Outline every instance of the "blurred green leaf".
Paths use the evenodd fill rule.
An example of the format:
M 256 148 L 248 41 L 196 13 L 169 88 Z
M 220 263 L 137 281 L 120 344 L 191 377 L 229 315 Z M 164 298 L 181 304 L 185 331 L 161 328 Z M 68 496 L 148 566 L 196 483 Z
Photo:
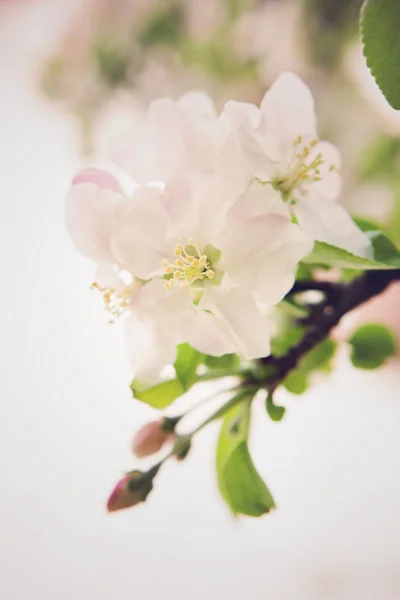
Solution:
M 282 419 L 284 415 L 286 410 L 285 407 L 274 404 L 273 399 L 273 397 L 269 394 L 268 393 L 266 400 L 266 408 L 268 416 L 273 420 L 273 421 L 278 422 Z
M 360 25 L 364 51 L 367 63 L 377 83 L 390 105 L 396 109 L 400 109 L 400 4 L 399 0 L 365 0 L 361 13 Z
M 138 43 L 145 48 L 149 48 L 161 45 L 165 45 L 176 46 L 180 43 L 183 36 L 185 27 L 183 7 L 176 3 L 170 6 L 153 12 L 140 28 L 136 35 Z
M 337 347 L 337 343 L 330 338 L 326 338 L 310 352 L 306 354 L 300 363 L 301 368 L 309 372 L 311 371 L 318 370 L 331 371 L 331 362 L 335 354 Z
M 205 356 L 204 361 L 205 366 L 213 370 L 233 370 L 239 367 L 241 362 L 239 356 L 236 354 L 226 354 L 220 357 L 218 357 L 209 355 Z
M 174 366 L 177 376 L 182 385 L 185 390 L 189 389 L 196 379 L 196 374 L 198 366 L 200 365 L 203 359 L 204 355 L 186 343 L 178 345 L 177 350 L 177 357 Z
M 298 395 L 303 394 L 307 390 L 309 386 L 308 377 L 308 373 L 299 369 L 295 369 L 289 373 L 287 377 L 283 380 L 282 384 L 290 393 Z
M 355 367 L 363 369 L 374 369 L 383 365 L 387 359 L 396 354 L 396 340 L 391 330 L 387 327 L 380 324 L 372 323 L 360 327 L 352 336 L 349 340 L 351 347 L 351 361 Z
M 131 389 L 135 398 L 157 409 L 162 409 L 168 406 L 177 398 L 185 393 L 185 390 L 181 382 L 177 379 L 172 379 L 158 384 L 152 387 L 144 389 L 140 382 L 134 380 L 131 385 Z
M 304 393 L 308 388 L 310 384 L 310 378 L 313 372 L 317 371 L 324 372 L 330 372 L 332 369 L 332 361 L 336 352 L 337 346 L 336 342 L 330 338 L 326 338 L 311 351 L 303 357 L 296 369 L 292 370 L 283 382 L 283 386 L 291 393 L 299 395 Z
M 128 70 L 132 56 L 132 50 L 117 39 L 102 39 L 95 42 L 93 49 L 94 60 L 101 78 L 110 86 L 113 87 L 126 83 L 128 78 Z
M 312 253 L 303 261 L 310 264 L 320 263 L 342 268 L 364 270 L 387 269 L 396 268 L 400 268 L 400 252 L 386 236 L 381 231 L 367 232 L 372 242 L 374 255 L 374 259 L 363 258 L 355 255 L 343 249 L 324 242 L 315 242 Z
M 255 468 L 250 455 L 247 442 L 249 433 L 250 417 L 250 409 L 249 402 L 244 402 L 233 408 L 227 415 L 222 426 L 217 446 L 216 464 L 219 488 L 222 495 L 235 515 L 240 514 L 256 517 L 263 515 L 275 507 L 274 501 L 267 487 Z
M 361 157 L 360 171 L 363 178 L 368 179 L 397 176 L 398 172 L 398 164 L 400 153 L 400 139 L 393 137 L 380 135 L 369 144 Z

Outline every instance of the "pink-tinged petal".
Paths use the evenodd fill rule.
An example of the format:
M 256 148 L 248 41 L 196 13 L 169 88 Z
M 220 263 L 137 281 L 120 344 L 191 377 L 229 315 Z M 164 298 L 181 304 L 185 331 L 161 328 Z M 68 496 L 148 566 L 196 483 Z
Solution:
M 100 263 L 115 262 L 110 246 L 110 241 L 114 226 L 114 212 L 117 205 L 123 201 L 123 197 L 108 189 L 102 189 L 90 183 L 81 183 L 72 186 L 66 198 L 65 210 L 66 226 L 72 240 L 78 250 L 91 259 Z
M 223 320 L 229 337 L 233 340 L 237 351 L 244 355 L 245 358 L 249 360 L 267 356 L 270 352 L 270 330 L 267 318 L 264 314 L 262 314 L 252 296 L 245 290 L 238 288 L 234 288 L 230 290 L 214 289 L 209 290 L 208 297 L 204 300 L 212 311 Z
M 117 483 L 110 496 L 107 503 L 107 511 L 112 512 L 132 507 L 144 501 L 152 489 L 152 483 L 151 479 L 146 473 L 136 470 L 128 474 Z
M 244 222 L 251 218 L 265 214 L 278 214 L 288 217 L 290 216 L 288 205 L 283 201 L 280 192 L 273 189 L 271 185 L 263 185 L 257 182 L 253 182 L 246 192 L 246 193 L 239 197 L 226 214 L 226 219 L 225 226 L 219 234 L 216 244 L 219 247 L 224 246 L 234 232 L 240 228 Z
M 173 431 L 168 431 L 163 427 L 164 419 L 158 419 L 160 420 L 153 421 L 144 425 L 136 432 L 132 441 L 132 451 L 137 458 L 141 458 L 149 456 L 159 451 L 174 434 Z
M 261 117 L 260 128 L 266 144 L 265 148 L 271 159 L 283 162 L 290 160 L 293 148 L 293 143 L 300 135 L 306 142 L 317 137 L 316 119 L 314 101 L 310 90 L 298 76 L 290 72 L 284 72 L 277 79 L 265 95 L 260 106 Z
M 359 256 L 370 258 L 372 257 L 372 249 L 370 241 L 366 235 L 358 228 L 344 208 L 332 201 L 327 199 L 323 196 L 317 196 L 310 194 L 297 202 L 295 209 L 295 213 L 301 228 L 311 237 L 315 240 L 325 242 L 339 247 Z
M 293 281 L 293 274 L 299 261 L 312 251 L 313 240 L 287 218 L 276 214 L 267 214 L 248 219 L 234 234 L 222 250 L 221 269 L 226 271 L 229 276 L 235 283 L 256 293 L 258 299 L 270 304 L 278 303 L 289 289 Z
M 73 185 L 77 185 L 90 183 L 99 187 L 103 189 L 107 189 L 123 195 L 123 190 L 115 177 L 110 173 L 106 171 L 100 169 L 94 168 L 89 168 L 81 171 L 76 175 L 72 181 Z

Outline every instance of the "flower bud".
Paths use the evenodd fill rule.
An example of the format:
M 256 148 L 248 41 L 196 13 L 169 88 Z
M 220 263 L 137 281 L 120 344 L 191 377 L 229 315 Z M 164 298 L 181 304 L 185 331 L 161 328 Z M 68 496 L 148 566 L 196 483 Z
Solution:
M 174 434 L 173 428 L 170 427 L 170 419 L 163 418 L 146 424 L 137 431 L 132 442 L 132 450 L 136 457 L 141 458 L 151 455 L 159 451 L 162 447 Z
M 112 512 L 131 507 L 144 501 L 152 489 L 152 482 L 153 476 L 150 472 L 146 473 L 137 470 L 129 473 L 118 482 L 111 494 L 107 503 L 107 511 Z

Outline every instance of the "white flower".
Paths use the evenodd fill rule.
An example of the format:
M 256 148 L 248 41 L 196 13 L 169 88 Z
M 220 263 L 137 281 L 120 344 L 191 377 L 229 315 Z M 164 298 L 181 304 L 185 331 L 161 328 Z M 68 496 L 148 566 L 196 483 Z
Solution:
M 78 249 L 101 265 L 101 270 L 112 271 L 120 280 L 128 273 L 130 284 L 109 290 L 103 281 L 97 285 L 112 308 L 117 305 L 117 314 L 128 308 L 132 316 L 128 323 L 130 341 L 137 347 L 130 351 L 145 356 L 146 377 L 174 360 L 176 345 L 186 341 L 203 353 L 215 355 L 238 352 L 250 359 L 266 356 L 269 352 L 269 329 L 266 312 L 269 307 L 279 302 L 293 284 L 295 268 L 300 260 L 311 251 L 312 244 L 307 236 L 286 216 L 265 213 L 260 216 L 250 217 L 246 202 L 247 194 L 237 199 L 239 209 L 235 205 L 227 212 L 220 184 L 212 175 L 186 174 L 174 178 L 164 189 L 142 186 L 134 190 L 132 197 L 124 197 L 111 176 L 98 171 L 91 171 L 78 177 L 67 199 L 67 222 L 70 234 Z M 135 338 L 136 327 L 132 321 L 140 322 L 146 331 L 146 340 Z M 142 364 L 140 376 L 144 378 Z M 249 203 L 253 199 L 249 191 Z
M 294 215 L 301 228 L 314 239 L 336 245 L 361 256 L 371 256 L 370 242 L 354 223 L 344 208 L 335 203 L 341 188 L 339 151 L 334 145 L 318 140 L 314 103 L 310 90 L 294 73 L 286 72 L 280 76 L 265 95 L 259 109 L 254 105 L 229 101 L 225 108 L 235 128 L 243 155 L 255 180 L 265 189 L 268 207 L 272 196 L 280 197 L 284 202 L 288 213 Z
M 143 184 L 153 183 L 157 181 L 166 182 L 183 171 L 206 173 L 215 178 L 214 186 L 220 185 L 225 197 L 225 201 L 229 202 L 237 193 L 243 192 L 249 181 L 250 174 L 241 154 L 234 131 L 226 114 L 218 117 L 212 100 L 205 92 L 193 91 L 184 95 L 176 101 L 169 98 L 161 98 L 151 103 L 148 109 L 143 135 L 129 136 L 111 156 L 116 165 L 128 173 L 135 182 Z
M 135 314 L 140 318 L 158 322 L 159 329 L 165 328 L 174 344 L 186 341 L 202 352 L 216 355 L 238 351 L 251 360 L 269 353 L 268 326 L 262 306 L 277 304 L 293 284 L 295 266 L 310 250 L 312 245 L 302 231 L 286 217 L 276 214 L 269 214 L 245 219 L 229 218 L 224 205 L 215 194 L 213 177 L 190 174 L 176 180 L 164 190 L 144 187 L 135 190 L 133 198 L 117 208 L 119 224 L 117 233 L 112 240 L 112 249 L 120 265 L 135 277 L 148 281 L 135 297 L 132 304 Z M 149 211 L 149 192 L 152 196 L 151 207 Z

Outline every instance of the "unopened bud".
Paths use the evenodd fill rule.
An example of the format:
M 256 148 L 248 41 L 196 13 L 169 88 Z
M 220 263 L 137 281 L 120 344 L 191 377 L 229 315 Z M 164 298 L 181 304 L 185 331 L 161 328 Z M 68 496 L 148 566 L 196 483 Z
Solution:
M 152 481 L 155 474 L 152 473 L 152 470 L 146 473 L 137 470 L 127 474 L 124 478 L 119 481 L 112 492 L 107 503 L 107 511 L 112 512 L 135 506 L 135 505 L 145 501 L 153 486 Z
M 183 436 L 182 437 L 178 437 L 176 441 L 174 446 L 173 451 L 177 460 L 180 461 L 184 460 L 188 454 L 191 448 L 191 438 Z
M 164 418 L 147 424 L 146 424 L 137 431 L 132 442 L 132 450 L 136 457 L 141 458 L 151 455 L 159 451 L 167 441 L 174 436 L 174 428 L 177 420 Z

